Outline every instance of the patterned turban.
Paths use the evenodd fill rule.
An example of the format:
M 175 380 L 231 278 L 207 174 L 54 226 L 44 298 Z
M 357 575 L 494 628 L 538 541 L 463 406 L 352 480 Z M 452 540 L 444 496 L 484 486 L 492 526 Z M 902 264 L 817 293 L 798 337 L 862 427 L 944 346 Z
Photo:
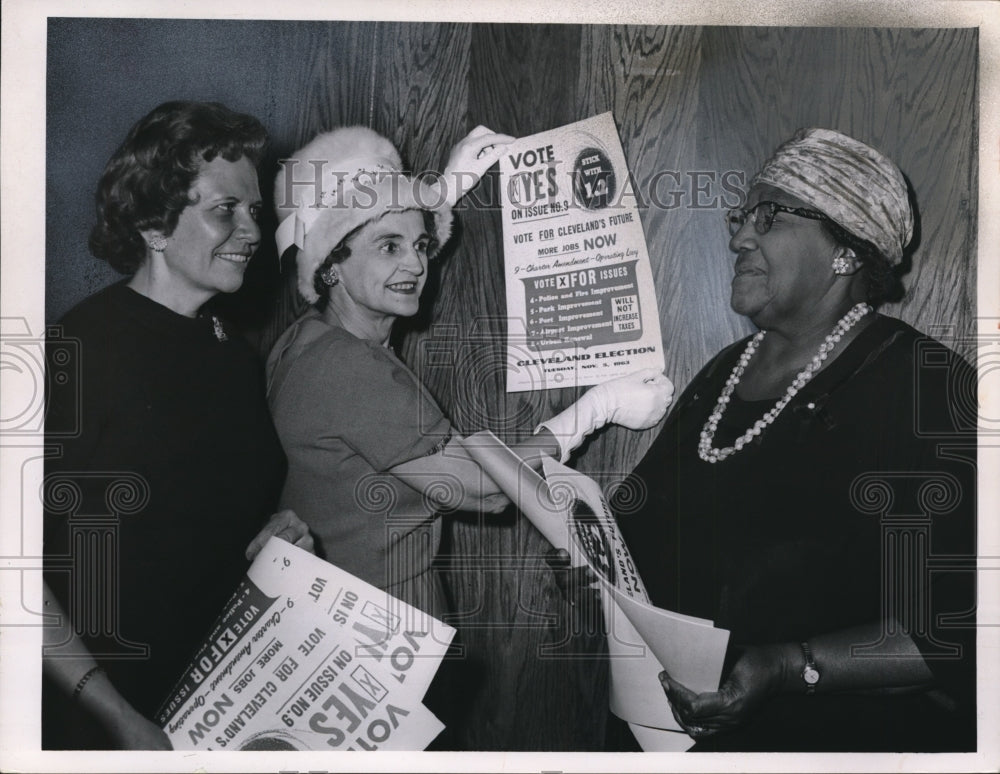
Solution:
M 768 184 L 795 196 L 823 213 L 853 235 L 872 243 L 895 265 L 901 261 L 904 249 L 912 236 L 913 218 L 902 173 L 894 163 L 874 148 L 836 131 L 811 128 L 798 130 L 793 138 L 781 145 L 753 179 L 750 185 Z

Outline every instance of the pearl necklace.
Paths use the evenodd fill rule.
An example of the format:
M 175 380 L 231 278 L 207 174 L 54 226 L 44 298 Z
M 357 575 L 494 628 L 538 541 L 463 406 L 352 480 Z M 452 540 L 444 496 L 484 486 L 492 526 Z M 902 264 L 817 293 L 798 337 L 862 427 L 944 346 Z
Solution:
M 720 461 L 740 450 L 772 423 L 799 391 L 811 380 L 831 351 L 847 332 L 873 308 L 866 303 L 859 303 L 837 322 L 832 332 L 826 336 L 817 353 L 806 367 L 795 378 L 784 394 L 769 411 L 730 446 L 720 449 L 714 448 L 712 444 L 719 422 L 750 360 L 766 334 L 764 330 L 759 331 L 749 342 L 730 375 L 711 414 L 702 429 L 698 446 L 699 457 L 706 462 L 713 463 Z

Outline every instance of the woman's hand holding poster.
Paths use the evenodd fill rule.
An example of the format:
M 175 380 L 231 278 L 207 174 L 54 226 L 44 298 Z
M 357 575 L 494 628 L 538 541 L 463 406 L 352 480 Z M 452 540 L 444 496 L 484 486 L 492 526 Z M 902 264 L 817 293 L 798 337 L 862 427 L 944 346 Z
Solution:
M 611 669 L 611 711 L 639 727 L 645 748 L 684 750 L 692 744 L 685 734 L 657 735 L 656 730 L 680 731 L 658 680 L 659 672 L 666 669 L 675 679 L 697 692 L 717 690 L 730 632 L 714 627 L 713 622 L 653 607 L 599 486 L 590 478 L 546 457 L 543 462 L 543 479 L 488 430 L 468 437 L 462 441 L 469 453 L 552 545 L 569 551 L 574 566 L 589 564 L 600 582 Z

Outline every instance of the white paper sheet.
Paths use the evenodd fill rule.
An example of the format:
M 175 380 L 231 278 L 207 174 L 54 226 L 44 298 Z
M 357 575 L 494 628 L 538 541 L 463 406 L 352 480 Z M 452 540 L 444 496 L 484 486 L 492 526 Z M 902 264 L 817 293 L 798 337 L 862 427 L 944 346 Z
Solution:
M 629 722 L 629 727 L 644 752 L 685 752 L 695 744 L 694 740 L 683 732 L 652 728 Z

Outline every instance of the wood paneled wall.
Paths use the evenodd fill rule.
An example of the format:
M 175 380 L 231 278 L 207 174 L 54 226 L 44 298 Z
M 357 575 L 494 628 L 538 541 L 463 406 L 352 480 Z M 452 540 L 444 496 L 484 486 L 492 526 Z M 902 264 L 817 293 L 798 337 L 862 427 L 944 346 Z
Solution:
M 259 116 L 273 133 L 273 149 L 261 185 L 270 188 L 274 161 L 323 130 L 360 122 L 392 138 L 413 169 L 441 168 L 451 145 L 478 123 L 515 135 L 528 134 L 612 110 L 641 202 L 655 180 L 659 202 L 641 209 L 658 297 L 668 372 L 680 391 L 709 357 L 751 328 L 728 308 L 732 262 L 721 214 L 733 199 L 722 183 L 725 173 L 748 179 L 777 145 L 801 126 L 833 127 L 879 147 L 897 161 L 913 185 L 920 212 L 919 242 L 903 301 L 884 310 L 943 337 L 968 354 L 975 312 L 977 32 L 970 30 L 813 29 L 274 22 L 208 22 L 59 20 L 50 24 L 48 293 L 50 321 L 112 277 L 88 262 L 83 248 L 92 192 L 100 167 L 134 119 L 167 98 L 216 99 Z M 466 658 L 476 674 L 460 739 L 469 750 L 601 749 L 606 714 L 608 682 L 601 637 L 579 631 L 582 615 L 568 616 L 541 558 L 547 544 L 524 521 L 511 512 L 500 517 L 456 516 L 450 520 L 443 554 Z M 419 372 L 462 432 L 489 428 L 509 439 L 528 433 L 540 419 L 575 400 L 576 390 L 506 396 L 503 390 L 504 296 L 499 212 L 483 202 L 460 212 L 456 235 L 435 268 L 422 314 L 400 331 L 400 352 Z M 288 266 L 281 284 L 272 246 L 261 248 L 249 287 L 232 302 L 233 314 L 244 315 L 266 346 L 296 311 Z M 612 427 L 584 446 L 575 463 L 610 487 L 634 466 L 656 432 L 628 433 Z M 431 337 L 454 339 L 459 367 L 429 370 L 420 355 Z M 487 177 L 478 199 L 496 201 L 494 178 Z

